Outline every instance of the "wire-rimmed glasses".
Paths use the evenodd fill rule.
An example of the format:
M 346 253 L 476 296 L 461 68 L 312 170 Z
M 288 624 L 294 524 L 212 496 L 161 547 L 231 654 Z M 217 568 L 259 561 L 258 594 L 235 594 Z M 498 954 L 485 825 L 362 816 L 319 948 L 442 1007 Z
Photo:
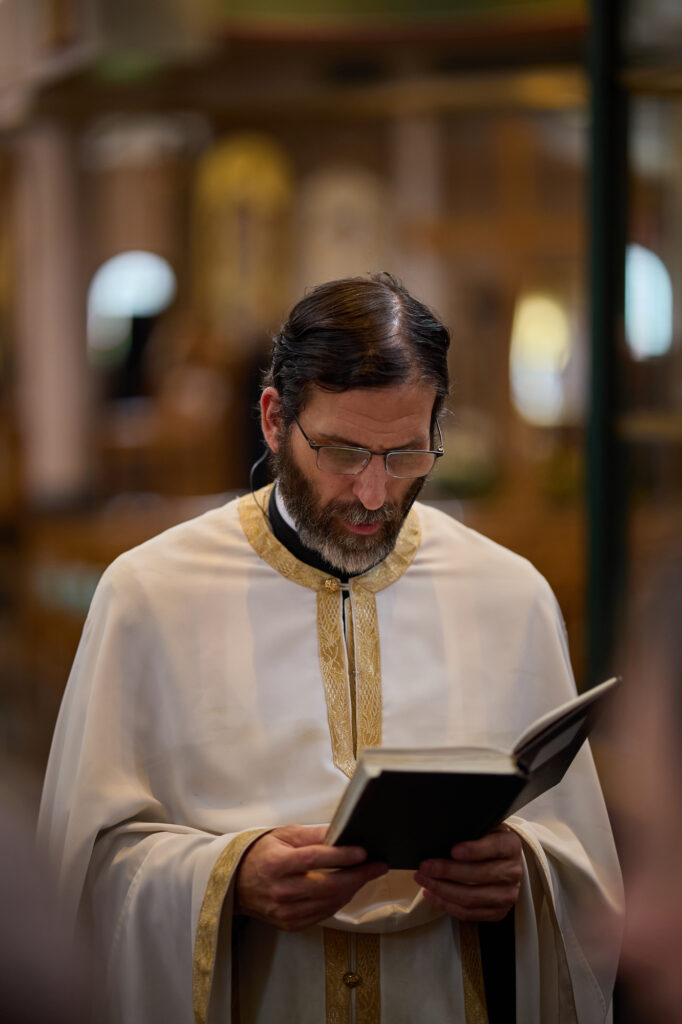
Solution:
M 315 444 L 306 433 L 296 416 L 293 417 L 310 448 L 315 452 L 317 468 L 324 472 L 336 475 L 358 475 L 365 469 L 374 454 L 383 457 L 387 475 L 394 478 L 407 479 L 426 476 L 433 468 L 437 459 L 444 454 L 441 430 L 436 420 L 440 446 L 435 450 L 416 450 L 400 449 L 378 452 L 359 447 Z

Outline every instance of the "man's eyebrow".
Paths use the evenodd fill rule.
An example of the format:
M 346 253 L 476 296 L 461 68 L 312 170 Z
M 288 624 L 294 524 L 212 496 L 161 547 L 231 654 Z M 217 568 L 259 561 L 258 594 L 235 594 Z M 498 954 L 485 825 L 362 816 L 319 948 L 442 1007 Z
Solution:
M 361 448 L 365 450 L 370 450 L 368 446 L 359 443 L 335 434 L 327 434 L 321 433 L 316 440 L 317 444 L 329 445 L 356 448 Z M 418 450 L 424 450 L 422 439 L 413 439 L 401 445 L 385 449 L 383 451 Z

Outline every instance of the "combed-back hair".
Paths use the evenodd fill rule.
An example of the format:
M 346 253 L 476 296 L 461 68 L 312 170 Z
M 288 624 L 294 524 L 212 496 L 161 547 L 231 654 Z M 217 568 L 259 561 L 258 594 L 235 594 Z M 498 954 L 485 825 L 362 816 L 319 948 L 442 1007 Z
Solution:
M 413 297 L 399 281 L 388 272 L 328 282 L 315 287 L 298 302 L 274 339 L 271 365 L 264 378 L 264 386 L 274 386 L 279 393 L 284 427 L 288 427 L 304 407 L 311 385 L 336 393 L 358 388 L 384 388 L 412 381 L 431 384 L 436 394 L 432 416 L 432 429 L 449 391 L 447 353 L 450 341 L 449 331 L 425 305 Z

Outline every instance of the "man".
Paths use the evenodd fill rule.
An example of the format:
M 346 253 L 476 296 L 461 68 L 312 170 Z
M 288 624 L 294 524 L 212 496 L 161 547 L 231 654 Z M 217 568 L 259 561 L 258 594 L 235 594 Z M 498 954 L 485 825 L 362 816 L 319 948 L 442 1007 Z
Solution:
M 617 943 L 593 937 L 618 932 L 619 879 L 611 835 L 588 749 L 584 749 L 561 785 L 487 837 L 454 847 L 450 859 L 424 862 L 414 874 L 366 862 L 362 849 L 325 847 L 325 827 L 351 775 L 358 751 L 369 745 L 510 745 L 524 726 L 574 693 L 562 623 L 549 587 L 527 563 L 414 499 L 441 451 L 438 416 L 448 389 L 446 329 L 391 276 L 381 275 L 320 285 L 297 304 L 277 338 L 261 405 L 263 432 L 275 464 L 277 484 L 169 531 L 118 559 L 106 572 L 94 597 L 56 731 L 43 802 L 41 832 L 61 866 L 64 892 L 90 921 L 106 952 L 107 987 L 103 1004 L 111 1021 L 202 1021 L 390 1024 L 485 1020 L 476 922 L 498 922 L 514 907 L 516 977 L 502 995 L 521 1022 L 603 1021 L 608 1015 Z

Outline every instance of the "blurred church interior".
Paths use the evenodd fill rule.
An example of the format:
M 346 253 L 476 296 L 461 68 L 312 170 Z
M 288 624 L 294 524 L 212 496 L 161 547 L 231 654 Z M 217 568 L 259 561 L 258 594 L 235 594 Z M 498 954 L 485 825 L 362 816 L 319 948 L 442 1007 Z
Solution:
M 321 281 L 386 268 L 437 311 L 452 329 L 452 398 L 443 426 L 446 452 L 424 494 L 474 528 L 529 558 L 550 579 L 565 617 L 578 686 L 590 685 L 608 660 L 609 625 L 640 570 L 679 531 L 682 491 L 682 15 L 676 2 L 629 3 L 608 27 L 616 46 L 599 46 L 604 5 L 568 0 L 367 3 L 167 0 L 3 0 L 0 17 L 0 749 L 39 778 L 68 672 L 99 573 L 119 552 L 249 486 L 249 467 L 262 451 L 255 406 L 271 335 L 303 290 Z M 599 168 L 612 168 L 610 206 L 599 201 Z M 613 130 L 598 129 L 616 111 Z

